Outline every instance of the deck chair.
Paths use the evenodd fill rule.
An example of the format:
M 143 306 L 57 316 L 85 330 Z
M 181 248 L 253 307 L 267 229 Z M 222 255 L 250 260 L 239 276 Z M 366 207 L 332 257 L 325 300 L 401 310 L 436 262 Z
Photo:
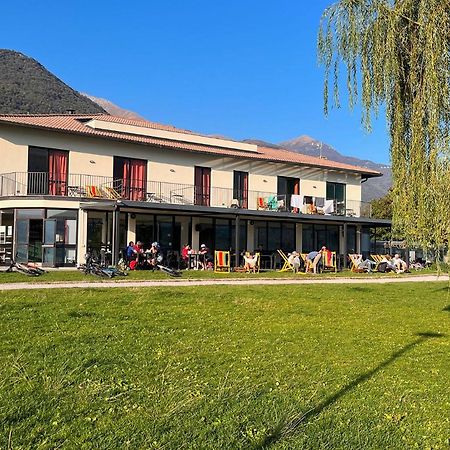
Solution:
M 336 252 L 330 251 L 327 250 L 322 253 L 322 272 L 326 271 L 330 271 L 337 272 L 337 263 Z
M 100 188 L 94 185 L 87 185 L 86 188 L 86 196 L 89 198 L 101 198 L 103 197 L 102 192 Z
M 360 254 L 348 254 L 348 257 L 351 263 L 351 272 L 358 273 L 362 273 L 366 272 L 366 270 L 361 268 L 358 268 L 358 262 L 360 259 L 362 255 Z
M 277 250 L 278 253 L 281 257 L 283 261 L 283 265 L 279 272 L 286 272 L 291 271 L 295 273 L 295 270 L 293 265 L 289 262 L 288 258 L 284 252 L 280 249 Z
M 230 267 L 230 252 L 228 251 L 215 251 L 214 264 L 214 272 L 218 273 L 219 272 L 230 272 L 231 268 Z
M 381 262 L 383 261 L 384 257 L 383 255 L 375 254 L 371 254 L 370 257 L 375 261 L 376 265 L 374 271 L 378 271 L 378 267 Z
M 112 187 L 104 186 L 102 189 L 106 197 L 115 200 L 117 200 L 122 198 L 120 194 Z
M 302 261 L 304 266 L 305 272 L 298 272 L 301 273 L 306 273 L 306 267 L 308 267 L 307 258 L 308 253 L 300 253 L 300 257 Z M 309 265 L 308 272 L 312 272 L 314 271 L 314 267 L 311 263 L 311 265 Z M 319 264 L 318 262 L 317 265 Z
M 258 209 L 266 210 L 268 207 L 266 202 L 264 198 L 265 197 L 258 197 L 257 200 L 257 209 L 260 210 Z
M 260 254 L 261 253 L 257 252 L 253 254 L 256 260 L 255 263 L 255 273 L 259 273 L 260 271 Z M 246 252 L 244 256 L 244 262 L 245 260 L 245 259 L 250 257 L 250 253 L 248 252 Z

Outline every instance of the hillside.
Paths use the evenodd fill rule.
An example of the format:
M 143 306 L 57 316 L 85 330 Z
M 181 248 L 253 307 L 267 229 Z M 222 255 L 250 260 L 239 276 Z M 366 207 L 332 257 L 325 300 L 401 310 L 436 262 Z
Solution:
M 100 106 L 108 113 L 112 115 L 128 119 L 132 119 L 145 120 L 142 116 L 133 111 L 125 109 L 106 99 L 97 97 L 84 93 L 81 94 L 94 102 Z
M 59 114 L 71 111 L 78 113 L 104 113 L 105 111 L 102 107 L 82 95 L 70 87 L 50 72 L 37 61 L 18 52 L 4 49 L 0 49 L 0 114 Z

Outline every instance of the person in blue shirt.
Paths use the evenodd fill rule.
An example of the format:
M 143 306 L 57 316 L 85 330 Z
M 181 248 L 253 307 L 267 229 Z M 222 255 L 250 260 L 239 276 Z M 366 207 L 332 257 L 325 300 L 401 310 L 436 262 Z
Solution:
M 126 256 L 127 262 L 129 262 L 134 259 L 135 259 L 136 254 L 135 256 L 134 242 L 132 241 L 130 241 L 126 249 Z
M 326 250 L 326 246 L 322 247 L 320 251 L 313 251 L 307 254 L 306 259 L 305 273 L 307 273 L 311 268 L 313 269 L 313 273 L 316 274 L 317 272 L 317 266 L 320 261 L 322 257 L 322 253 Z

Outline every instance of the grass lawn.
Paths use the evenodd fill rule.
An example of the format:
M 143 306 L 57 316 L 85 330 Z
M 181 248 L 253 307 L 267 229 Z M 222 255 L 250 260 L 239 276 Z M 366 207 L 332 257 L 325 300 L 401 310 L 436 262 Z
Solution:
M 446 282 L 387 285 L 310 286 L 240 286 L 138 289 L 86 289 L 4 292 L 0 298 L 0 448 L 135 449 L 237 449 L 241 448 L 306 449 L 448 449 L 450 444 L 450 303 Z
M 106 282 L 127 281 L 131 282 L 139 280 L 165 280 L 169 279 L 168 275 L 159 271 L 130 271 L 128 277 L 117 277 L 113 279 L 104 279 L 91 275 L 86 275 L 80 271 L 75 270 L 52 270 L 41 276 L 37 277 L 30 277 L 18 272 L 7 273 L 0 270 L 0 284 L 7 283 L 27 282 L 34 283 L 48 283 L 72 281 L 75 282 Z M 212 271 L 182 271 L 182 279 L 231 279 L 240 278 L 244 279 L 273 278 L 314 278 L 355 277 L 368 277 L 372 278 L 383 277 L 401 277 L 421 275 L 433 275 L 437 274 L 437 270 L 433 269 L 426 269 L 419 271 L 414 271 L 408 274 L 384 273 L 354 273 L 349 270 L 345 270 L 335 273 L 329 272 L 317 275 L 300 273 L 296 274 L 291 272 L 265 271 L 255 274 L 241 273 L 237 272 L 225 273 L 215 273 Z

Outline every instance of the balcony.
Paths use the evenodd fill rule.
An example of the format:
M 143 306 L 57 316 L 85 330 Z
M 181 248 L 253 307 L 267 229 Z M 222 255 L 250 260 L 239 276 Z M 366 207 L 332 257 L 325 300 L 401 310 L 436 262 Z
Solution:
M 226 188 L 211 187 L 209 192 L 193 185 L 151 181 L 133 180 L 127 183 L 110 177 L 81 174 L 70 174 L 66 177 L 57 178 L 46 172 L 14 172 L 0 175 L 0 197 L 47 196 L 69 197 L 87 199 L 129 200 L 161 204 L 184 205 L 191 205 L 211 207 L 236 208 L 277 212 L 288 212 L 319 215 L 330 215 L 352 217 L 371 217 L 371 207 L 370 203 L 355 201 L 338 202 L 334 201 L 329 209 L 316 207 L 312 208 L 308 205 L 304 205 L 300 208 L 291 208 L 290 203 L 290 196 L 280 195 L 276 193 L 259 191 L 237 192 L 232 189 Z

